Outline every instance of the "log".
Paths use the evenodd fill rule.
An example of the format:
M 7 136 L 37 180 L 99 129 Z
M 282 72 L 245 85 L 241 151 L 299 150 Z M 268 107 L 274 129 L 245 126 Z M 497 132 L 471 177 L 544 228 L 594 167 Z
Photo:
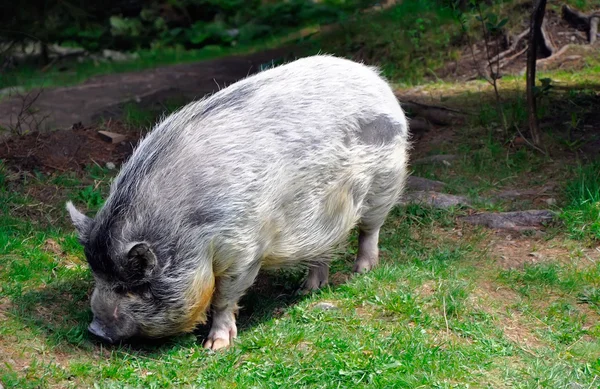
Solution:
M 562 8 L 562 17 L 571 27 L 587 33 L 589 43 L 592 44 L 596 41 L 598 32 L 598 24 L 600 20 L 600 12 L 593 12 L 589 14 L 585 14 L 565 4 Z
M 465 113 L 460 111 L 444 107 L 424 104 L 411 101 L 405 101 L 403 102 L 401 97 L 397 98 L 401 101 L 401 107 L 405 110 L 408 117 L 421 117 L 434 124 L 441 125 L 449 125 L 463 122 Z

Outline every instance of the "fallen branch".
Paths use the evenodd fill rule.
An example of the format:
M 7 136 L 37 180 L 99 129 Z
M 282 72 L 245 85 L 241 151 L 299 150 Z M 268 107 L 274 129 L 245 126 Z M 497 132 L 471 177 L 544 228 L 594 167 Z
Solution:
M 548 57 L 541 59 L 537 60 L 536 63 L 538 65 L 543 65 L 545 64 L 553 61 L 564 54 L 568 49 L 573 47 L 573 45 L 572 44 L 568 44 L 564 46 L 559 50 L 552 55 Z
M 504 59 L 506 56 L 512 54 L 517 48 L 519 44 L 529 33 L 529 29 L 526 29 L 515 37 L 513 42 L 510 47 L 506 50 L 500 53 L 492 59 L 492 62 L 496 62 L 496 61 Z
M 439 106 L 429 105 L 412 101 L 402 101 L 402 96 L 396 96 L 401 102 L 402 107 L 406 112 L 407 116 L 414 118 L 415 117 L 421 117 L 432 123 L 440 125 L 448 125 L 463 121 L 466 114 L 465 112 L 460 111 L 449 108 Z
M 508 65 L 514 61 L 517 58 L 526 52 L 528 48 L 528 46 L 525 47 L 525 48 L 519 51 L 515 54 L 511 56 L 500 61 L 499 67 L 502 68 L 506 67 Z

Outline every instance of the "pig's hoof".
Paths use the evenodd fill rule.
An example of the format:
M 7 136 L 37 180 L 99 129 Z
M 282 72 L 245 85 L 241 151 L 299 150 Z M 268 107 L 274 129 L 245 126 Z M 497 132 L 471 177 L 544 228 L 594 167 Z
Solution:
M 327 285 L 329 280 L 325 279 L 325 280 L 313 278 L 307 278 L 303 283 L 297 293 L 301 295 L 305 295 L 318 290 Z
M 227 348 L 233 344 L 233 340 L 237 335 L 237 329 L 234 323 L 227 323 L 231 326 L 228 328 L 224 326 L 217 327 L 217 329 L 213 328 L 209 333 L 208 337 L 204 344 L 204 348 L 209 349 L 214 351 Z
M 215 351 L 228 348 L 230 345 L 230 341 L 229 339 L 219 338 L 214 338 L 216 339 L 208 338 L 204 344 L 204 348 L 209 349 Z
M 378 258 L 372 259 L 364 258 L 360 258 L 356 260 L 356 261 L 353 268 L 353 271 L 360 274 L 368 272 L 376 266 L 378 262 Z

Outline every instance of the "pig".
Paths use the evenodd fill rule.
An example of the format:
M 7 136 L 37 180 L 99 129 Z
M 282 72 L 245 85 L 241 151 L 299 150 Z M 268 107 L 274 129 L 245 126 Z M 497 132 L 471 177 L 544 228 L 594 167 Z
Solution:
M 164 118 L 142 139 L 111 184 L 109 196 L 94 218 L 85 215 L 68 202 L 66 206 L 94 278 L 94 289 L 90 299 L 93 319 L 87 330 L 109 344 L 135 338 L 159 338 L 189 332 L 211 317 L 211 327 L 203 347 L 214 350 L 229 347 L 237 336 L 236 318 L 239 300 L 253 283 L 260 270 L 300 267 L 309 268 L 302 290 L 317 290 L 328 282 L 330 254 L 344 242 L 356 226 L 360 237 L 353 272 L 364 273 L 379 264 L 379 231 L 404 188 L 410 143 L 407 119 L 387 80 L 374 67 L 335 56 L 322 54 L 298 59 L 247 77 Z

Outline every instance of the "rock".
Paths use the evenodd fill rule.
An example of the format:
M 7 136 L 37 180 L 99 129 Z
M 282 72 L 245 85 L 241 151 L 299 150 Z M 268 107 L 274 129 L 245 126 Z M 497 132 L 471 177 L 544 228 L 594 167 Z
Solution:
M 406 185 L 407 190 L 414 191 L 439 191 L 443 189 L 447 185 L 444 183 L 439 181 L 413 176 L 409 176 L 407 180 Z
M 139 58 L 139 55 L 136 53 L 126 53 L 113 50 L 105 49 L 102 52 L 102 57 L 106 59 L 118 62 L 130 61 Z
M 451 161 L 458 159 L 457 155 L 448 154 L 446 155 L 436 155 L 422 158 L 411 161 L 411 164 L 416 165 L 418 164 L 437 163 L 443 164 L 449 166 Z
M 529 197 L 538 197 L 544 195 L 546 195 L 554 189 L 556 185 L 547 185 L 539 189 L 531 189 L 517 190 L 513 189 L 501 191 L 493 195 L 492 197 L 497 200 L 514 200 Z
M 327 302 L 320 302 L 313 307 L 314 309 L 325 310 L 323 311 L 336 309 L 339 308 L 335 305 L 331 303 Z
M 239 29 L 235 28 L 231 29 L 226 30 L 226 34 L 230 37 L 234 38 L 238 36 L 239 34 Z
M 98 133 L 102 139 L 108 142 L 113 143 L 118 143 L 123 141 L 127 138 L 126 137 L 125 135 L 115 133 L 107 131 L 98 131 Z
M 497 229 L 520 230 L 537 228 L 543 226 L 544 224 L 552 221 L 555 214 L 547 210 L 529 210 L 525 211 L 508 212 L 494 213 L 483 213 L 459 218 L 468 224 L 481 225 L 490 228 Z
M 0 90 L 0 98 L 7 96 L 15 96 L 22 95 L 26 93 L 26 89 L 24 87 L 16 86 L 13 86 L 1 89 Z
M 54 44 L 49 46 L 49 50 L 53 53 L 54 53 L 60 56 L 71 56 L 82 55 L 86 53 L 86 50 L 82 48 L 78 47 L 65 47 Z
M 113 170 L 117 167 L 116 166 L 113 162 L 107 162 L 106 164 L 106 168 L 109 170 Z
M 516 145 L 521 146 L 526 145 L 527 142 L 526 142 L 525 138 L 518 136 L 520 137 L 516 137 L 513 142 Z
M 470 201 L 465 197 L 431 191 L 416 191 L 414 192 L 409 192 L 404 194 L 399 202 L 400 205 L 417 204 L 428 205 L 437 208 L 447 209 L 448 208 L 458 206 L 470 206 Z
M 544 201 L 550 206 L 552 206 L 556 205 L 557 202 L 555 198 L 549 198 Z

